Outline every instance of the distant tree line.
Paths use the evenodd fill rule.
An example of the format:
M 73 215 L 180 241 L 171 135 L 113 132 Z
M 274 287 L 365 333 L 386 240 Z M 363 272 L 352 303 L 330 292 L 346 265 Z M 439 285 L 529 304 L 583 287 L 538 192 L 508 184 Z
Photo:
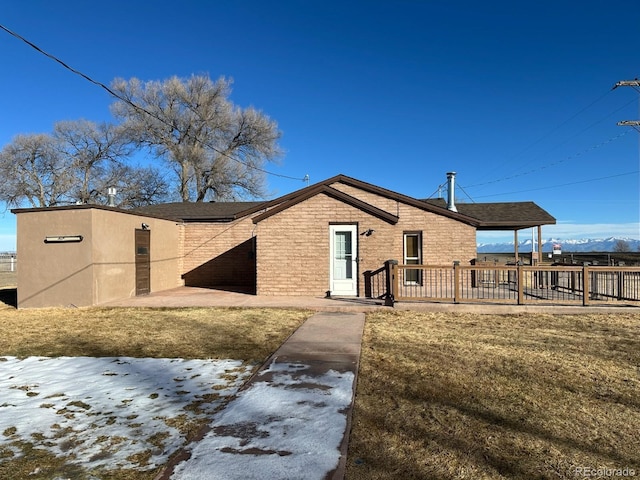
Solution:
M 178 198 L 183 201 L 230 200 L 245 198 L 260 198 L 266 194 L 264 164 L 276 160 L 281 153 L 277 143 L 280 137 L 277 124 L 260 111 L 250 108 L 243 109 L 230 102 L 231 81 L 221 77 L 215 83 L 207 76 L 193 76 L 184 80 L 174 77 L 164 81 L 142 82 L 135 78 L 129 80 L 115 79 L 111 88 L 119 97 L 111 106 L 112 113 L 119 123 L 97 123 L 86 120 L 56 122 L 52 133 L 20 134 L 0 150 L 0 200 L 12 207 L 28 206 L 41 207 L 74 204 L 106 204 L 109 187 L 117 188 L 116 205 L 123 208 L 139 206 Z M 149 166 L 134 165 L 131 160 L 137 152 L 147 152 L 150 156 Z

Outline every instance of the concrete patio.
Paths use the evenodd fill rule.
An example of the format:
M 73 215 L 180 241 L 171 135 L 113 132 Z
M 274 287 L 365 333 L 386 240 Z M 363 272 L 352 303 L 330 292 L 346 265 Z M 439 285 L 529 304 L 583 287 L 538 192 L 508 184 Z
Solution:
M 631 307 L 626 306 L 591 306 L 525 305 L 477 304 L 469 303 L 461 304 L 411 301 L 396 302 L 394 307 L 384 306 L 383 300 L 357 297 L 337 297 L 327 298 L 320 296 L 263 296 L 215 289 L 196 287 L 180 287 L 176 288 L 101 304 L 106 307 L 236 307 L 259 308 L 297 308 L 318 311 L 343 312 L 368 312 L 384 310 L 410 310 L 417 311 L 492 314 L 533 313 L 566 314 L 583 314 L 587 312 L 612 313 L 619 313 Z

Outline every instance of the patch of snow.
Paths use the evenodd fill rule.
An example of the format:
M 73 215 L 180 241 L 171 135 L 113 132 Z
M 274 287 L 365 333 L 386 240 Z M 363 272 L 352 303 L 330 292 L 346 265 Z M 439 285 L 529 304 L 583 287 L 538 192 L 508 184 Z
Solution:
M 164 464 L 172 453 L 184 445 L 185 438 L 173 421 L 179 417 L 186 421 L 209 418 L 229 396 L 233 395 L 251 372 L 251 367 L 238 360 L 191 360 L 175 359 L 64 357 L 30 357 L 23 359 L 0 356 L 0 448 L 10 451 L 17 456 L 22 454 L 19 448 L 10 444 L 15 441 L 29 442 L 56 455 L 68 457 L 70 462 L 86 468 L 133 468 L 145 470 Z M 146 452 L 146 458 L 140 463 L 134 459 Z M 4 457 L 0 462 L 11 459 Z
M 340 457 L 340 444 L 346 429 L 346 410 L 352 401 L 354 376 L 352 372 L 342 373 L 331 370 L 319 375 L 309 375 L 305 373 L 310 367 L 306 365 L 275 363 L 260 374 L 270 376 L 270 381 L 260 381 L 260 376 L 245 390 L 240 392 L 225 408 L 215 416 L 209 433 L 191 450 L 191 458 L 177 465 L 172 478 L 176 480 L 207 480 L 212 478 L 237 479 L 259 479 L 268 478 L 306 480 L 324 479 L 326 475 L 337 467 Z
M 310 366 L 297 363 L 273 363 L 244 390 L 237 391 L 252 369 L 237 360 L 201 360 L 73 357 L 32 357 L 26 358 L 0 357 L 0 450 L 10 451 L 18 457 L 23 452 L 11 442 L 23 441 L 66 458 L 68 462 L 86 468 L 147 470 L 166 463 L 171 454 L 185 446 L 185 438 L 172 421 L 181 417 L 186 420 L 211 419 L 210 432 L 200 441 L 187 446 L 191 454 L 189 459 L 177 465 L 172 478 L 178 480 L 222 478 L 226 480 L 269 478 L 305 480 L 322 480 L 339 465 L 341 441 L 346 430 L 346 411 L 353 399 L 354 373 L 329 370 L 323 373 L 311 373 Z M 224 409 L 218 410 L 222 402 L 228 402 Z

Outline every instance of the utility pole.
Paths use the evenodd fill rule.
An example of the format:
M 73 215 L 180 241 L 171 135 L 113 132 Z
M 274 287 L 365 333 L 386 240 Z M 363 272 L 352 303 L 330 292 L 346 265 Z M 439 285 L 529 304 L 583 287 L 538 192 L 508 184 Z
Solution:
M 632 80 L 628 80 L 622 81 L 617 82 L 612 89 L 615 89 L 619 87 L 625 86 L 629 86 L 635 89 L 640 94 L 640 80 L 636 78 L 636 79 Z M 630 126 L 639 132 L 640 132 L 640 120 L 627 120 L 623 121 L 620 121 L 616 124 L 619 126 Z M 640 113 L 640 103 L 639 105 L 639 115 Z
M 620 81 L 615 84 L 613 88 L 614 89 L 621 86 L 630 86 L 640 94 L 640 81 L 637 77 L 636 79 L 628 81 Z M 616 124 L 619 126 L 630 126 L 640 133 L 640 120 L 627 120 L 625 121 L 620 121 Z M 638 148 L 639 156 L 638 160 L 640 164 L 640 134 L 639 137 L 639 146 Z M 639 107 L 638 105 L 639 113 L 639 119 L 640 117 L 640 95 L 639 98 Z M 640 205 L 640 196 L 638 199 Z

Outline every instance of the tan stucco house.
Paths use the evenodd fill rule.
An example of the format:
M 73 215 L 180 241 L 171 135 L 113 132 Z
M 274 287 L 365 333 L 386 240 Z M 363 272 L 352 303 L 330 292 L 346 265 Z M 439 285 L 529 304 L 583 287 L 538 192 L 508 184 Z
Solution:
M 532 202 L 496 204 L 461 204 L 456 207 L 454 202 L 418 200 L 341 174 L 271 201 L 247 202 L 174 203 L 154 205 L 132 211 L 97 205 L 88 205 L 12 210 L 17 216 L 18 256 L 20 263 L 18 274 L 18 304 L 20 308 L 65 305 L 87 306 L 184 285 L 227 288 L 263 295 L 304 295 L 365 296 L 363 273 L 378 269 L 389 259 L 412 264 L 449 264 L 455 261 L 467 264 L 476 258 L 476 231 L 484 229 L 514 230 L 555 223 L 554 218 Z

